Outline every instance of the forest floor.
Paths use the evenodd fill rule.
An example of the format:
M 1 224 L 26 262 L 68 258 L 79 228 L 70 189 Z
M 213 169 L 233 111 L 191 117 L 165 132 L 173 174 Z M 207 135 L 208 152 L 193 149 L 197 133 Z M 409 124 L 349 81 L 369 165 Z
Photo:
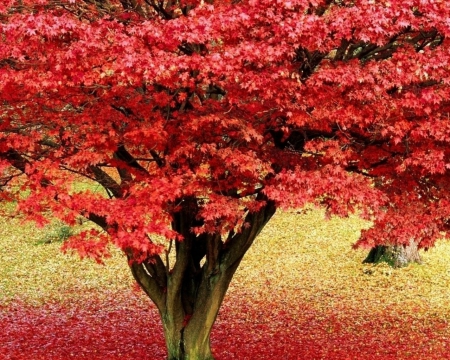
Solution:
M 218 360 L 279 360 L 412 359 L 450 359 L 450 243 L 442 242 L 423 254 L 423 264 L 395 270 L 383 264 L 375 266 L 361 264 L 368 250 L 353 250 L 351 246 L 367 224 L 356 217 L 324 221 L 322 212 L 314 210 L 303 213 L 277 213 L 246 256 L 230 288 L 212 334 L 212 348 Z M 160 360 L 166 358 L 162 330 L 155 307 L 135 288 L 124 258 L 116 251 L 104 266 L 59 252 L 61 243 L 51 239 L 62 235 L 60 225 L 39 229 L 15 219 L 0 218 L 0 359 L 7 360 L 135 360 Z

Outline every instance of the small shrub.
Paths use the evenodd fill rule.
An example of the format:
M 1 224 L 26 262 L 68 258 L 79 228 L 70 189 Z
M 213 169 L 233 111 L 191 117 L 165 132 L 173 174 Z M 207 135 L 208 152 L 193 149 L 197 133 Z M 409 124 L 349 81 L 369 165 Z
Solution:
M 58 224 L 51 226 L 48 232 L 41 239 L 36 242 L 36 245 L 48 244 L 53 243 L 63 242 L 68 239 L 68 238 L 74 234 L 74 232 L 73 228 L 69 226 L 64 224 L 58 223 Z

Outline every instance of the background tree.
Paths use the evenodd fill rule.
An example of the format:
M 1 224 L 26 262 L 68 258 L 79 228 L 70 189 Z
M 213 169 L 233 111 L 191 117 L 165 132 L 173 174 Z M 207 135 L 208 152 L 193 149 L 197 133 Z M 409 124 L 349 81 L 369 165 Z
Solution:
M 345 215 L 356 210 L 374 221 L 374 227 L 364 233 L 357 245 L 373 247 L 381 244 L 431 246 L 446 228 L 449 211 L 447 192 L 448 142 L 450 138 L 449 101 L 449 6 L 446 2 L 422 1 L 284 1 L 260 0 L 238 1 L 70 0 L 6 1 L 0 5 L 0 88 L 1 92 L 0 159 L 2 198 L 18 201 L 18 211 L 43 224 L 51 214 L 72 225 L 80 214 L 98 226 L 72 237 L 64 246 L 101 261 L 110 242 L 123 249 L 136 281 L 157 306 L 162 319 L 169 359 L 212 359 L 209 341 L 211 328 L 233 275 L 253 240 L 278 208 L 300 208 L 310 202 L 326 206 L 329 214 Z M 76 190 L 81 179 L 101 186 L 104 191 Z

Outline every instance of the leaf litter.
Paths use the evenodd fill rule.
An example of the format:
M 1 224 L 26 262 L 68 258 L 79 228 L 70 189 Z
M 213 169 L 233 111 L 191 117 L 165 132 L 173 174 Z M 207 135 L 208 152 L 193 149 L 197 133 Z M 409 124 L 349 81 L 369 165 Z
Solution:
M 231 285 L 212 334 L 212 347 L 218 360 L 243 359 L 442 359 L 450 357 L 449 300 L 450 296 L 450 244 L 444 241 L 423 255 L 423 264 L 395 270 L 383 264 L 373 265 L 361 264 L 368 250 L 354 250 L 350 247 L 358 238 L 360 230 L 370 225 L 357 217 L 324 219 L 323 212 L 316 210 L 299 214 L 295 212 L 279 212 L 263 231 L 244 259 Z M 161 359 L 165 357 L 164 340 L 157 310 L 145 296 L 133 289 L 133 281 L 123 257 L 117 251 L 103 266 L 60 253 L 58 242 L 36 246 L 36 240 L 44 236 L 46 230 L 3 217 L 0 221 L 0 264 L 0 357 L 5 360 L 38 359 L 52 360 L 67 359 Z

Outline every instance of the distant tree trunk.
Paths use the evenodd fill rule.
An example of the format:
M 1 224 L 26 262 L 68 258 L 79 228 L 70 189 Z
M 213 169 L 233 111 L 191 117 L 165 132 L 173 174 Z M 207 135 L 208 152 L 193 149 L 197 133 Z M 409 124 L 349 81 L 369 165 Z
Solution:
M 128 254 L 130 267 L 134 277 L 140 286 L 156 305 L 161 317 L 169 360 L 214 360 L 210 346 L 210 333 L 231 280 L 243 257 L 259 233 L 275 212 L 275 204 L 270 201 L 257 213 L 248 213 L 244 221 L 249 225 L 243 227 L 240 233 L 231 232 L 225 239 L 219 234 L 205 234 L 195 235 L 191 228 L 202 225 L 197 216 L 198 207 L 195 199 L 183 199 L 180 206 L 181 210 L 174 214 L 172 228 L 183 236 L 183 241 L 175 241 L 176 258 L 174 264 L 169 264 L 168 258 L 164 259 L 157 255 L 152 256 L 143 262 L 133 262 L 133 254 Z
M 418 247 L 416 243 L 412 242 L 409 246 L 397 245 L 380 245 L 372 248 L 363 263 L 376 263 L 385 262 L 395 268 L 405 267 L 410 263 L 421 263 L 421 259 L 418 251 Z

